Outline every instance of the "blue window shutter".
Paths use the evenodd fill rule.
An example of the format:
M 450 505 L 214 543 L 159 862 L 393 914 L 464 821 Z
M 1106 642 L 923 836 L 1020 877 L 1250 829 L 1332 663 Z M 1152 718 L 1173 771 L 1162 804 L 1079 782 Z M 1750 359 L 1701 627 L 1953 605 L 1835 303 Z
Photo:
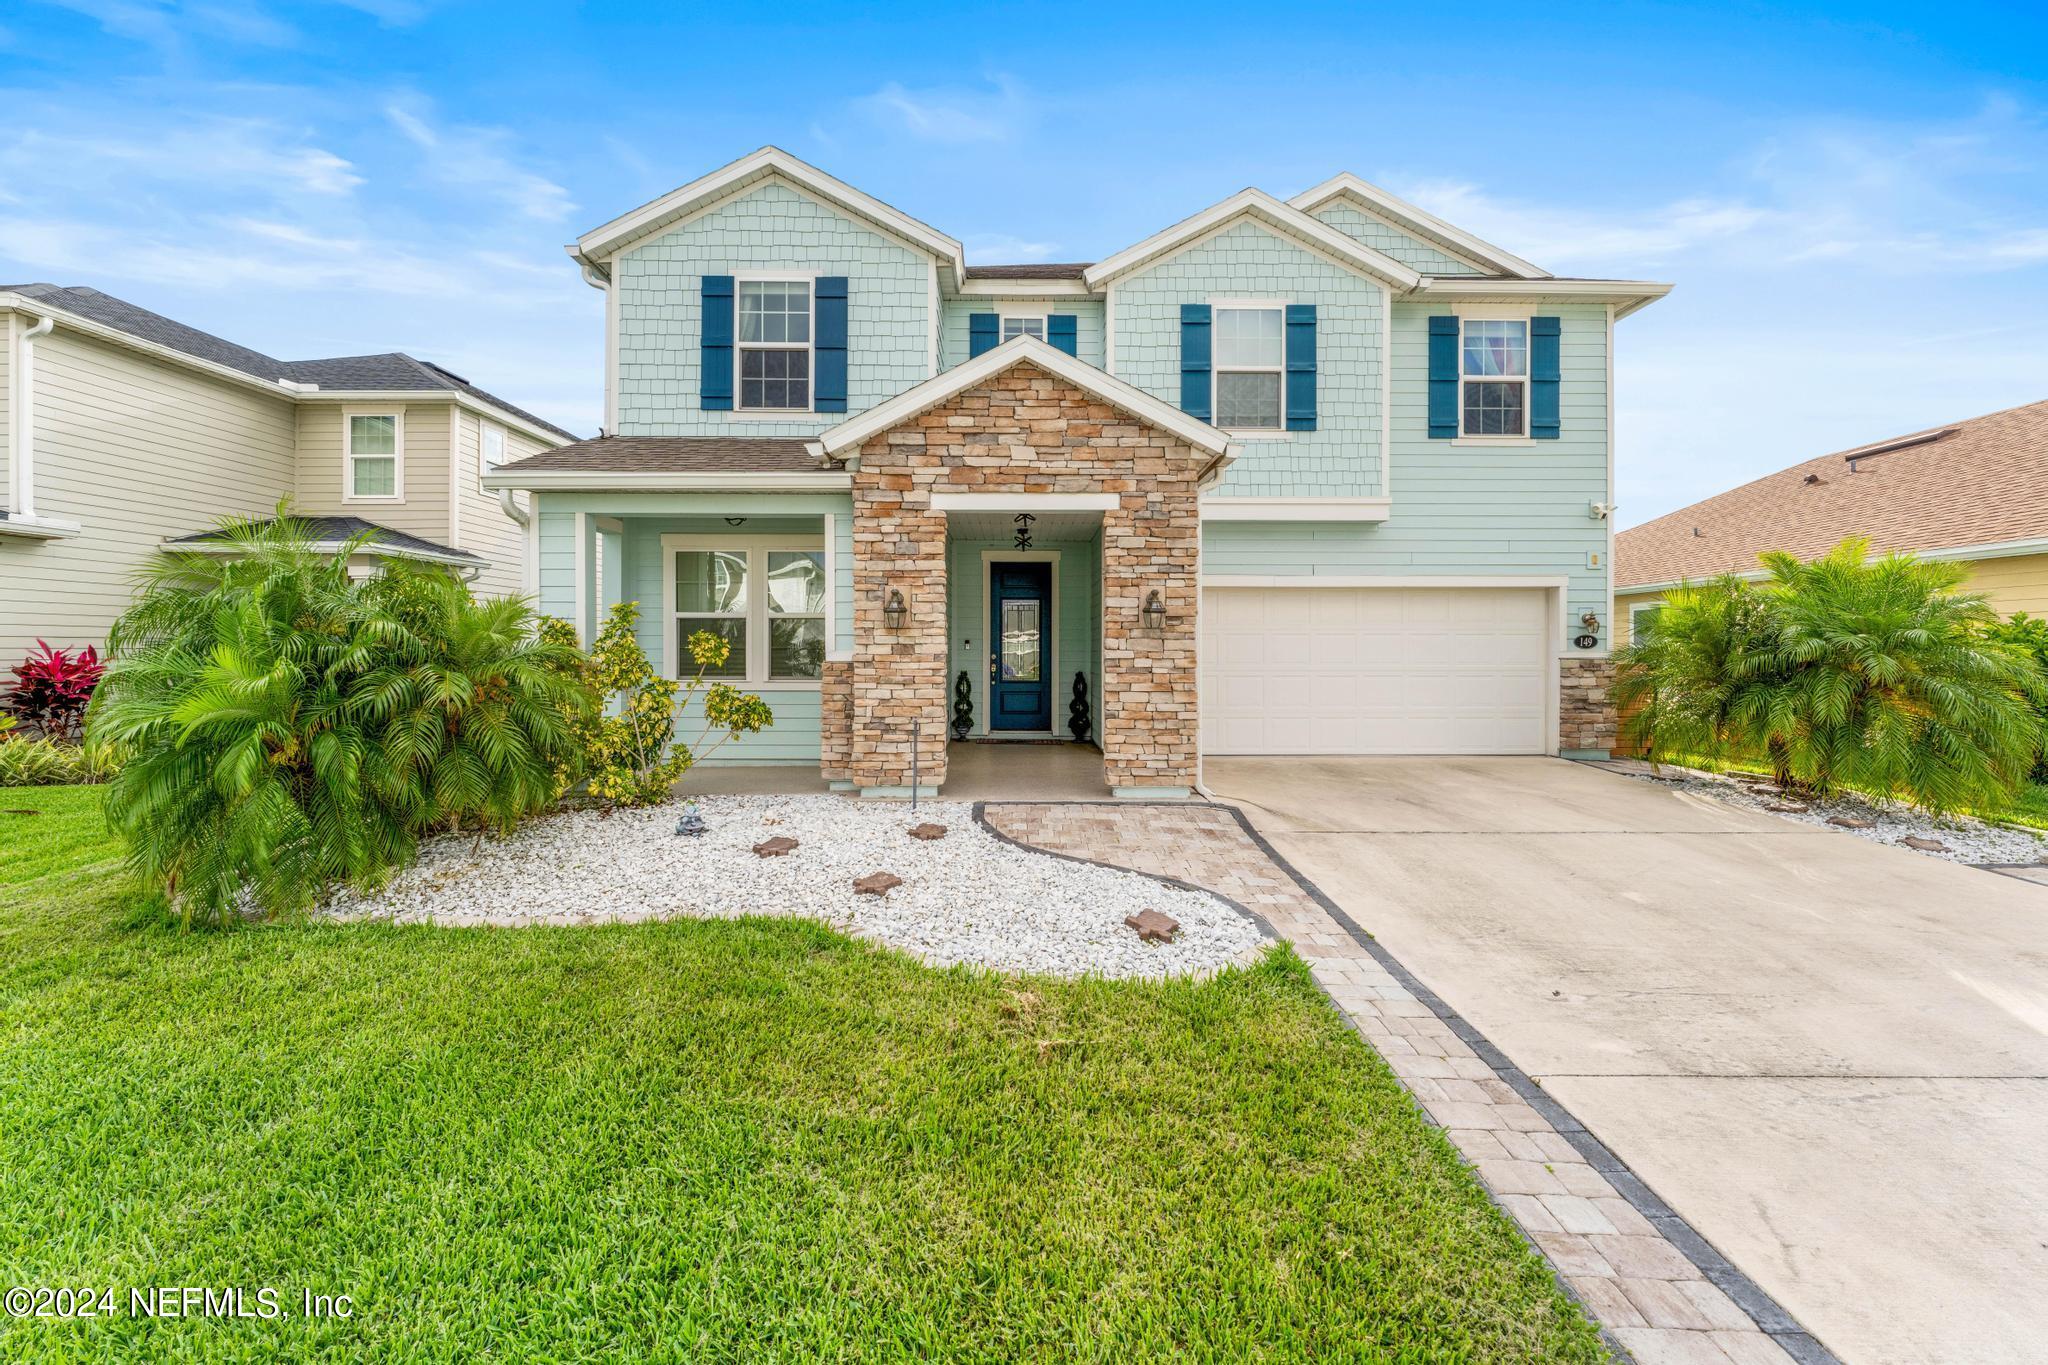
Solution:
M 1456 316 L 1433 316 L 1429 318 L 1428 343 L 1428 436 L 1432 439 L 1451 439 L 1458 435 L 1459 345 L 1459 322 Z
M 1077 315 L 1050 314 L 1047 321 L 1047 341 L 1055 348 L 1071 356 L 1077 356 Z
M 992 313 L 977 313 L 969 316 L 969 359 L 973 358 L 993 349 L 998 345 L 1000 337 L 1000 324 L 999 315 Z
M 1317 425 L 1316 395 L 1317 369 L 1316 307 L 1311 304 L 1290 304 L 1285 311 L 1285 427 L 1291 431 L 1314 431 Z
M 1211 307 L 1206 304 L 1183 304 L 1181 308 L 1180 341 L 1181 394 L 1180 407 L 1187 414 L 1204 421 L 1211 420 Z
M 700 407 L 705 410 L 731 410 L 734 405 L 734 277 L 727 275 L 706 275 L 701 280 L 701 326 Z
M 1554 316 L 1538 316 L 1531 319 L 1530 334 L 1530 436 L 1535 439 L 1558 439 L 1560 431 L 1561 332 L 1560 319 Z
M 848 279 L 844 277 L 818 277 L 814 289 L 814 364 L 813 391 L 814 409 L 819 412 L 842 413 L 847 411 L 848 365 Z

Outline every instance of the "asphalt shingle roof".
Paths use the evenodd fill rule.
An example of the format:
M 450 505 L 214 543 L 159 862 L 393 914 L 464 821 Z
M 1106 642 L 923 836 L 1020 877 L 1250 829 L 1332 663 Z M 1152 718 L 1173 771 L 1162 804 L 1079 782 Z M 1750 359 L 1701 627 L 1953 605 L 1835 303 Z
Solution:
M 376 547 L 401 554 L 429 554 L 487 565 L 488 561 L 468 551 L 444 545 L 353 516 L 300 515 L 294 518 L 308 527 L 315 544 L 325 546 L 338 544 L 368 532 Z M 204 544 L 221 540 L 222 534 L 217 528 L 175 538 L 168 542 L 173 545 Z M 262 519 L 254 524 L 265 526 L 273 524 L 274 519 Z
M 89 287 L 35 283 L 0 287 L 0 292 L 18 294 L 131 335 L 266 381 L 288 380 L 336 390 L 386 391 L 449 390 L 483 401 L 572 442 L 576 435 L 475 386 L 459 375 L 402 353 L 292 361 L 283 361 L 217 337 Z
M 998 278 L 1059 280 L 1081 279 L 1092 263 L 1039 263 L 1031 264 L 967 266 L 965 273 L 967 279 Z
M 821 465 L 808 452 L 804 438 L 738 437 L 629 437 L 607 436 L 562 446 L 501 466 L 498 472 L 552 472 L 563 471 L 629 473 L 743 472 L 748 473 L 816 473 Z
M 1823 554 L 1850 536 L 1868 537 L 1874 550 L 1935 550 L 2048 537 L 2048 400 L 1818 457 L 1623 532 L 1615 540 L 1614 582 L 1617 593 L 1644 585 L 1756 570 L 1761 552 L 1780 549 L 1806 559 Z

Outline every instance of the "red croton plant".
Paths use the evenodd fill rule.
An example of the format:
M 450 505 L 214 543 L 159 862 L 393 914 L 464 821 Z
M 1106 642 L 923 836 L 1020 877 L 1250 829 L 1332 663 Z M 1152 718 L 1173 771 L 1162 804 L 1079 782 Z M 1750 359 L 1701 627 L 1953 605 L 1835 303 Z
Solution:
M 91 645 L 77 651 L 53 649 L 41 639 L 22 664 L 11 669 L 15 682 L 7 698 L 8 708 L 21 720 L 32 725 L 49 739 L 75 742 L 90 698 L 105 669 Z

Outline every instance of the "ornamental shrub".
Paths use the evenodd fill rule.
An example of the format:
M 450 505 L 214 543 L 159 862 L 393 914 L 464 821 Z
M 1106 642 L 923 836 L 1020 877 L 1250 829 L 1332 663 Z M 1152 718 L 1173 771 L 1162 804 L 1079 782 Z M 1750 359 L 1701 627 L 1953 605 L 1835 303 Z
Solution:
M 15 716 L 30 723 L 48 740 L 74 743 L 94 689 L 104 672 L 99 656 L 91 645 L 77 651 L 55 649 L 39 638 L 25 661 L 10 670 L 15 679 L 6 702 Z
M 710 632 L 694 632 L 683 642 L 697 671 L 686 681 L 658 676 L 636 638 L 638 603 L 626 600 L 610 609 L 584 665 L 584 681 L 602 703 L 600 710 L 578 718 L 578 736 L 588 793 L 609 808 L 655 805 L 669 800 L 674 786 L 690 767 L 739 734 L 759 732 L 773 723 L 772 711 L 762 699 L 724 682 L 705 683 L 707 670 L 723 666 L 730 654 L 730 642 Z M 676 716 L 702 692 L 704 726 L 693 745 L 675 742 Z M 550 621 L 542 631 L 574 633 L 565 623 Z
M 2048 679 L 2048 619 L 2035 618 L 2021 612 L 1987 629 L 1986 633 L 1989 638 L 2020 650 L 2031 658 L 2044 679 Z M 2035 712 L 2041 723 L 2039 747 L 2030 775 L 2031 781 L 2040 784 L 2048 784 L 2048 699 L 2036 699 Z

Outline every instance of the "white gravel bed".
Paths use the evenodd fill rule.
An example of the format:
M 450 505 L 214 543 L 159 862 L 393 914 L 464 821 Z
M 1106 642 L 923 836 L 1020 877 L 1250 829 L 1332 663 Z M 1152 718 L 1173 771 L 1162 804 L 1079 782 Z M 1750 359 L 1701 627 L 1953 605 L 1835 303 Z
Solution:
M 1253 922 L 1214 895 L 1175 889 L 1135 873 L 1078 863 L 1006 844 L 976 823 L 966 802 L 876 803 L 828 796 L 714 796 L 697 803 L 710 832 L 690 838 L 673 833 L 683 805 L 615 813 L 572 812 L 535 820 L 502 842 L 449 836 L 425 844 L 418 862 L 376 894 L 344 893 L 318 913 L 328 918 L 467 926 L 588 925 L 685 917 L 806 916 L 915 954 L 930 962 L 1065 976 L 1158 977 L 1211 971 L 1251 956 L 1264 937 Z M 1147 907 L 1172 916 L 1182 928 L 1171 944 L 1142 943 L 1123 917 Z M 853 880 L 881 870 L 904 879 L 885 896 L 856 894 Z M 786 857 L 757 857 L 751 847 L 780 834 L 799 841 Z M 925 821 L 947 826 L 947 835 L 931 842 L 912 838 L 907 831 Z
M 1991 824 L 1967 816 L 1938 817 L 1906 805 L 1878 806 L 1850 793 L 1824 799 L 1782 793 L 1768 779 L 1709 773 L 1667 765 L 1654 774 L 1646 764 L 1628 774 L 1684 790 L 1710 796 L 1736 806 L 1902 848 L 1909 837 L 1941 841 L 1947 850 L 1908 849 L 1959 863 L 2025 864 L 2048 858 L 2048 838 L 2028 830 Z M 1833 816 L 1872 821 L 1871 828 L 1848 828 L 1828 823 Z M 1805 812 L 1769 810 L 1773 804 L 1808 806 Z

